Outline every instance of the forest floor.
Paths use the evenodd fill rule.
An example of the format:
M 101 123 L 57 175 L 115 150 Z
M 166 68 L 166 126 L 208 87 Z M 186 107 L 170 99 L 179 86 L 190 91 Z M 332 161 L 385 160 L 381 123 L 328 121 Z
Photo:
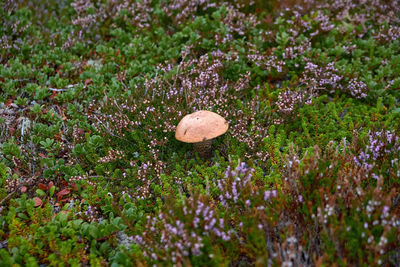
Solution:
M 7 0 L 0 3 L 0 266 L 335 266 L 400 266 L 400 2 L 396 0 L 299 0 L 295 1 L 205 0 L 107 0 L 45 1 Z M 223 117 L 229 125 L 228 131 L 214 139 L 210 156 L 199 156 L 192 145 L 175 139 L 176 126 L 184 116 L 199 110 L 213 111 Z

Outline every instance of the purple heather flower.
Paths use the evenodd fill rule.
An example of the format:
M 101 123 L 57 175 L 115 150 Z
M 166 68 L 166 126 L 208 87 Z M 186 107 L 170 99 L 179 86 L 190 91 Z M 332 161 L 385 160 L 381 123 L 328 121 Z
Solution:
M 379 179 L 379 176 L 374 173 L 371 174 L 372 178 L 373 178 L 377 180 Z
M 390 208 L 389 207 L 385 205 L 382 212 L 383 213 L 385 214 L 389 212 Z
M 195 217 L 193 221 L 194 227 L 195 228 L 197 228 L 200 221 L 201 220 L 197 217 Z
M 264 200 L 266 201 L 270 198 L 271 194 L 271 191 L 268 190 L 264 192 Z

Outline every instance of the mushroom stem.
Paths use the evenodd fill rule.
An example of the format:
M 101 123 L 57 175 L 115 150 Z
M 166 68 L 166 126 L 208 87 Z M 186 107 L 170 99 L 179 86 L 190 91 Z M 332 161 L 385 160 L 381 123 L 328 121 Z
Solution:
M 209 139 L 201 142 L 194 143 L 194 151 L 198 153 L 200 157 L 205 158 L 210 158 L 212 154 L 211 152 L 212 140 L 214 139 Z

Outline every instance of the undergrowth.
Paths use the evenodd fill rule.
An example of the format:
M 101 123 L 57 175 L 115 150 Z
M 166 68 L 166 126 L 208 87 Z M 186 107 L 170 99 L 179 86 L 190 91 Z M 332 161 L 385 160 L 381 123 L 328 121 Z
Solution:
M 400 262 L 400 43 L 400 1 L 367 0 L 291 1 L 150 0 L 100 1 L 9 1 L 0 4 L 0 266 L 171 266 L 386 266 L 398 266 Z M 210 110 L 223 116 L 229 123 L 229 131 L 214 141 L 212 158 L 201 158 L 193 151 L 192 146 L 175 140 L 175 128 L 183 116 L 198 110 Z

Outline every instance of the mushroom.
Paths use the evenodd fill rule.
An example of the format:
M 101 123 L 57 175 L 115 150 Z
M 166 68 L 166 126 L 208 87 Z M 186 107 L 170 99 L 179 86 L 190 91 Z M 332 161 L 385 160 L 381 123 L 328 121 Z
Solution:
M 206 158 L 211 156 L 211 151 L 212 139 L 217 137 L 223 134 L 228 130 L 229 124 L 224 118 L 217 114 L 213 112 L 205 110 L 201 110 L 190 114 L 189 114 L 182 118 L 182 119 L 177 126 L 175 134 L 176 139 L 183 142 L 190 143 L 194 143 L 194 151 L 198 153 L 201 157 Z

